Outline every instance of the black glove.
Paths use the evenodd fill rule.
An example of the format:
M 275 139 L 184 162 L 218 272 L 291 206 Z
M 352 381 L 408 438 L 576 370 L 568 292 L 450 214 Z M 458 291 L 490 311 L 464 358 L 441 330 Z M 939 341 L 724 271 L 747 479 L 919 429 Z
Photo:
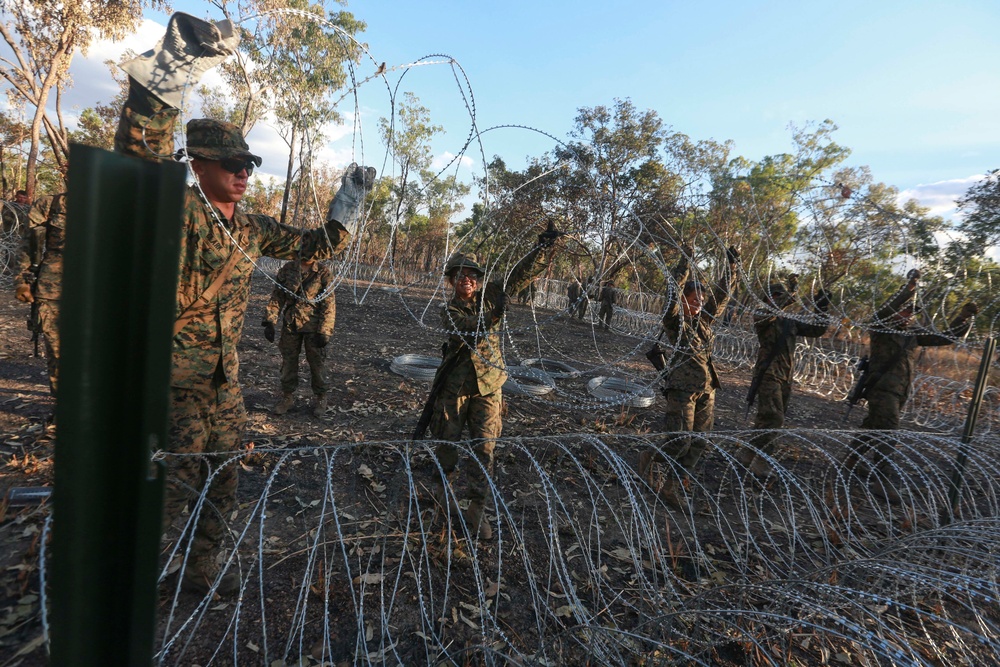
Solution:
M 793 273 L 788 276 L 788 278 L 786 282 L 789 293 L 793 293 L 797 292 L 798 285 L 799 281 L 799 274 Z
M 264 329 L 264 336 L 267 341 L 273 343 L 275 340 L 275 326 L 273 322 L 267 321 L 263 321 L 262 325 Z
M 911 285 L 916 286 L 917 282 L 921 276 L 919 269 L 914 268 L 909 271 L 906 276 L 908 280 Z
M 727 260 L 730 265 L 734 265 L 738 263 L 740 258 L 740 252 L 734 245 L 730 245 L 726 251 L 726 256 Z
M 814 303 L 817 310 L 824 313 L 828 311 L 831 301 L 831 294 L 825 289 L 822 288 L 817 291 L 814 297 Z
M 507 295 L 501 290 L 497 290 L 498 294 L 494 295 L 494 304 L 490 314 L 494 322 L 502 319 L 505 311 Z
M 329 334 L 317 333 L 313 333 L 312 338 L 314 345 L 319 348 L 325 348 L 329 342 L 330 338 Z
M 977 304 L 973 302 L 969 302 L 964 305 L 960 311 L 960 318 L 966 320 L 973 316 L 978 314 L 980 310 Z
M 550 220 L 548 224 L 547 229 L 538 236 L 538 246 L 542 248 L 548 248 L 552 247 L 558 238 L 564 234 L 556 229 L 554 223 Z

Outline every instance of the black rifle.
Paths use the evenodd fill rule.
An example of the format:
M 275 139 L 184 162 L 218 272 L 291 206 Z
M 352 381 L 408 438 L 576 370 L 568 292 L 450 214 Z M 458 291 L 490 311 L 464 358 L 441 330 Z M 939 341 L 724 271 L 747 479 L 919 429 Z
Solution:
M 775 359 L 779 351 L 783 346 L 785 341 L 791 333 L 792 323 L 790 319 L 783 317 L 779 337 L 774 346 L 764 361 L 760 370 L 752 379 L 746 399 L 746 406 L 744 419 L 748 418 L 750 409 L 755 401 L 759 388 L 761 382 L 768 369 Z
M 868 385 L 870 384 L 871 374 L 871 368 L 869 356 L 866 355 L 860 358 L 856 366 L 856 371 L 858 375 L 857 379 L 847 396 L 848 407 L 844 417 L 844 422 L 846 422 L 852 409 L 861 399 L 865 398 Z
M 437 372 L 429 394 L 427 398 L 411 439 L 415 442 L 423 439 L 432 418 L 437 397 L 440 393 L 444 383 L 453 368 L 456 364 L 459 357 L 458 351 L 448 356 L 448 342 L 442 345 L 443 361 Z
M 41 326 L 39 308 L 40 304 L 37 294 L 37 286 L 39 267 L 37 264 L 32 264 L 29 270 L 34 276 L 31 286 L 31 293 L 33 297 L 31 304 L 29 316 L 26 321 L 26 328 L 31 332 L 31 336 L 30 340 L 33 345 L 33 353 L 35 357 L 39 357 L 39 339 L 41 330 Z

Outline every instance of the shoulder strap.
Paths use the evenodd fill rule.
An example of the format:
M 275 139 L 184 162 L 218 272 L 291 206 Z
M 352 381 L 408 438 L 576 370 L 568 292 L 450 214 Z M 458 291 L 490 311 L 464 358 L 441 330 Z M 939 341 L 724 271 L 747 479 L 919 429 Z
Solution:
M 229 257 L 226 263 L 216 274 L 211 284 L 177 317 L 173 330 L 173 335 L 177 335 L 188 323 L 194 319 L 197 310 L 204 304 L 210 303 L 222 286 L 225 281 L 231 274 L 242 254 L 239 247 L 235 247 Z

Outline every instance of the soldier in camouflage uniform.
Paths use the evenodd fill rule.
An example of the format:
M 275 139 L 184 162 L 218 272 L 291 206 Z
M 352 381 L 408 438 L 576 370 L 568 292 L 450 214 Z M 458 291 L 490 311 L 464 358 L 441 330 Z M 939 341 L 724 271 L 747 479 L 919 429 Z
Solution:
M 910 330 L 912 319 L 917 310 L 915 299 L 920 273 L 915 269 L 909 272 L 908 281 L 875 315 L 875 328 L 870 332 L 869 375 L 863 391 L 868 407 L 868 414 L 861 424 L 864 429 L 875 431 L 887 431 L 898 429 L 901 412 L 909 395 L 919 346 L 948 346 L 966 334 L 971 327 L 971 318 L 980 311 L 976 303 L 965 303 L 951 322 L 948 329 L 940 334 Z M 869 450 L 873 450 L 874 469 L 870 482 L 873 491 L 894 503 L 901 502 L 893 478 L 891 456 L 894 450 L 892 443 L 874 434 L 864 434 L 852 442 L 845 466 L 850 469 L 858 466 L 867 471 L 868 466 L 863 458 Z
M 326 348 L 334 328 L 336 312 L 335 294 L 332 288 L 334 276 L 328 267 L 313 260 L 288 261 L 277 273 L 275 286 L 271 295 L 262 324 L 268 341 L 275 342 L 275 322 L 281 321 L 281 332 L 278 344 L 282 356 L 281 375 L 282 400 L 274 407 L 275 414 L 284 415 L 294 404 L 294 395 L 298 385 L 299 356 L 303 346 L 310 371 L 311 387 L 315 397 L 313 415 L 320 418 L 326 414 L 328 388 L 325 375 Z
M 466 426 L 477 449 L 478 464 L 469 465 L 469 506 L 463 515 L 471 533 L 487 540 L 492 537 L 492 528 L 483 515 L 489 487 L 483 471 L 492 472 L 495 441 L 501 434 L 502 387 L 508 377 L 498 334 L 508 296 L 516 294 L 547 267 L 549 259 L 543 251 L 553 246 L 559 233 L 548 231 L 539 235 L 539 243 L 514 267 L 505 283 L 494 281 L 482 285 L 483 270 L 475 256 L 457 253 L 446 264 L 445 273 L 454 290 L 454 295 L 442 312 L 442 325 L 451 334 L 444 348 L 444 357 L 434 380 L 436 395 L 430 429 L 435 439 L 446 441 L 459 441 Z M 448 442 L 442 442 L 435 452 L 446 478 L 452 478 L 458 462 L 458 449 Z M 440 478 L 436 476 L 432 483 L 434 495 L 444 506 L 446 494 Z
M 774 451 L 777 435 L 774 430 L 782 428 L 790 397 L 794 362 L 794 354 L 798 337 L 820 337 L 826 333 L 829 324 L 807 324 L 778 314 L 796 301 L 797 275 L 789 278 L 787 287 L 778 282 L 768 287 L 768 299 L 770 307 L 754 314 L 754 326 L 759 344 L 757 359 L 752 376 L 757 384 L 757 411 L 753 429 L 768 431 L 751 438 L 750 447 L 740 449 L 735 457 L 758 477 L 767 477 L 771 467 L 757 452 L 762 452 L 770 456 Z M 830 298 L 826 290 L 820 290 L 813 299 L 817 314 L 825 314 L 829 308 Z
M 720 385 L 712 357 L 714 338 L 713 326 L 716 319 L 724 310 L 736 283 L 739 252 L 731 245 L 726 252 L 726 268 L 706 300 L 702 285 L 689 279 L 689 259 L 693 250 L 686 246 L 681 249 L 681 257 L 673 273 L 675 284 L 681 287 L 681 298 L 674 297 L 669 303 L 662 321 L 663 334 L 674 350 L 667 366 L 669 370 L 664 387 L 666 405 L 664 428 L 665 432 L 707 432 L 713 428 L 715 393 Z M 668 440 L 663 446 L 663 452 L 688 473 L 700 458 L 707 444 L 704 439 L 683 434 Z M 653 462 L 665 460 L 661 451 L 642 451 L 639 460 L 639 475 L 647 478 L 652 486 L 656 486 L 652 468 Z M 675 492 L 676 479 L 667 473 L 659 491 L 661 498 L 674 508 L 681 509 L 683 505 Z
M 57 394 L 59 357 L 60 351 L 58 323 L 63 267 L 63 254 L 65 235 L 66 195 L 63 193 L 39 198 L 28 213 L 28 225 L 23 235 L 18 263 L 21 279 L 15 283 L 15 295 L 18 300 L 27 303 L 34 303 L 37 299 L 38 325 L 44 338 L 50 389 L 53 396 Z
M 598 318 L 603 324 L 603 330 L 609 330 L 613 315 L 616 296 L 615 291 L 610 282 L 604 282 L 601 288 L 599 297 L 600 307 Z
M 569 283 L 567 289 L 568 309 L 571 320 L 578 310 L 581 293 L 581 286 L 579 281 L 574 277 Z
M 30 201 L 25 190 L 17 190 L 13 201 L 7 202 L 2 202 L 2 215 L 0 215 L 0 229 L 5 236 L 20 236 L 22 228 L 26 223 L 27 217 L 30 207 Z
M 236 507 L 237 469 L 230 454 L 240 448 L 246 413 L 239 383 L 237 349 L 246 312 L 254 260 L 264 255 L 284 259 L 327 259 L 347 247 L 356 219 L 358 206 L 374 176 L 374 169 L 348 168 L 324 226 L 307 231 L 280 224 L 270 216 L 245 214 L 237 205 L 246 190 L 249 176 L 262 159 L 250 152 L 238 126 L 214 120 L 198 119 L 188 122 L 186 148 L 197 183 L 186 190 L 180 242 L 176 321 L 174 329 L 169 452 L 219 455 L 208 459 L 190 456 L 168 457 L 164 509 L 165 529 L 206 484 L 211 460 L 212 478 L 193 539 L 189 561 L 183 577 L 184 587 L 204 592 L 214 580 L 222 593 L 232 593 L 240 584 L 235 572 L 223 573 L 217 562 L 228 530 L 225 521 Z M 173 136 L 183 94 L 207 70 L 235 51 L 239 38 L 228 21 L 212 24 L 179 12 L 171 17 L 164 40 L 155 48 L 122 66 L 129 75 L 129 93 L 115 138 L 116 151 L 151 160 L 169 159 L 174 153 Z

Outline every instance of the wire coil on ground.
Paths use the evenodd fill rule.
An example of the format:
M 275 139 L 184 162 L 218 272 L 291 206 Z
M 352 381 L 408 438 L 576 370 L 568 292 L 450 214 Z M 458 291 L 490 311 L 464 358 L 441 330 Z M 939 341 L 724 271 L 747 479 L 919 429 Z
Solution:
M 632 381 L 614 377 L 598 376 L 588 380 L 587 389 L 590 394 L 598 398 L 625 403 L 634 407 L 649 407 L 654 403 L 655 397 L 653 390 Z
M 555 382 L 549 374 L 541 370 L 521 365 L 523 366 L 508 366 L 506 370 L 509 376 L 502 389 L 504 393 L 540 396 L 547 394 L 555 389 Z
M 390 371 L 409 378 L 420 380 L 433 380 L 434 377 L 441 362 L 440 358 L 426 355 L 412 354 L 404 354 L 394 358 L 390 365 Z
M 537 368 L 549 376 L 555 379 L 566 379 L 579 377 L 580 371 L 569 365 L 556 360 L 545 358 L 531 358 L 522 360 L 521 365 L 526 367 Z

